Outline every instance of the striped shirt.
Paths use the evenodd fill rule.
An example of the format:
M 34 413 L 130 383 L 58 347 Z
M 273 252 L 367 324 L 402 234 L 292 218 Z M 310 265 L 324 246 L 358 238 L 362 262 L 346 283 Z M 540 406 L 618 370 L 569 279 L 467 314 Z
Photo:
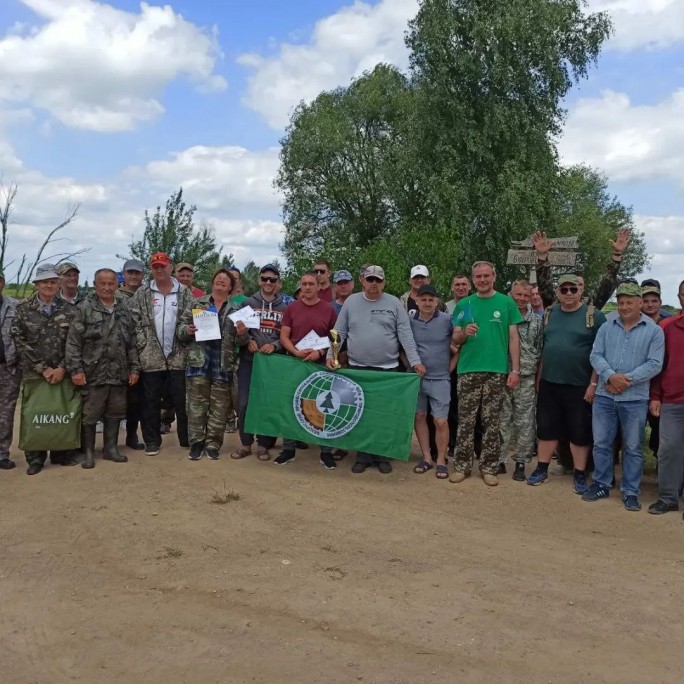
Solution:
M 660 372 L 664 357 L 664 337 L 662 329 L 643 313 L 639 322 L 628 331 L 619 317 L 602 325 L 597 334 L 590 357 L 591 364 L 599 377 L 597 394 L 619 401 L 648 401 L 650 380 Z M 631 381 L 630 386 L 619 394 L 612 394 L 606 390 L 606 381 L 615 373 L 625 374 Z

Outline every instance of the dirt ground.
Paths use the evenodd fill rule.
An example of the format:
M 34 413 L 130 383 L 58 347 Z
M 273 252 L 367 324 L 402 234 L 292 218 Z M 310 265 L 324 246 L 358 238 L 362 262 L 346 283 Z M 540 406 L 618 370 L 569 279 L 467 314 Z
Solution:
M 54 466 L 29 479 L 22 458 L 14 471 L 0 472 L 0 680 L 1 684 L 124 683 L 345 683 L 404 684 L 472 682 L 573 683 L 681 682 L 684 675 L 684 524 L 680 513 L 658 517 L 624 512 L 618 496 L 591 505 L 571 493 L 571 478 L 558 476 L 536 489 L 503 477 L 500 487 L 489 489 L 476 476 L 459 486 L 412 474 L 407 464 L 397 464 L 393 475 L 351 475 L 347 459 L 337 471 L 322 470 L 314 451 L 300 452 L 296 462 L 282 468 L 254 459 L 189 462 L 171 434 L 158 457 L 135 454 L 127 465 L 98 461 L 94 471 Z M 644 505 L 656 499 L 652 475 L 643 492 Z M 231 491 L 240 498 L 220 505 L 211 499 Z M 237 443 L 230 434 L 224 453 Z

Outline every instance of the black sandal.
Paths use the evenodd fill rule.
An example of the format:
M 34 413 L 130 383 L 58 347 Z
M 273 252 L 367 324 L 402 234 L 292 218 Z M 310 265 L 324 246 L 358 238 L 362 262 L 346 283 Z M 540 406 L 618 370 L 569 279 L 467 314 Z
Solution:
M 413 469 L 413 472 L 417 474 L 423 474 L 427 472 L 433 468 L 433 465 L 429 462 L 425 460 L 421 460 Z

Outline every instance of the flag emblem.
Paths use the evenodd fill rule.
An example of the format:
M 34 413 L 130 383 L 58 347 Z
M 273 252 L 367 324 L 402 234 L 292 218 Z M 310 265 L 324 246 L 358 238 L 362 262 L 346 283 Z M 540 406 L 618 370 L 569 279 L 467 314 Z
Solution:
M 312 374 L 299 384 L 294 394 L 293 403 L 294 414 L 299 424 L 313 436 L 325 439 L 334 439 L 349 433 L 358 423 L 363 413 L 364 403 L 364 393 L 360 385 L 347 377 L 323 371 Z

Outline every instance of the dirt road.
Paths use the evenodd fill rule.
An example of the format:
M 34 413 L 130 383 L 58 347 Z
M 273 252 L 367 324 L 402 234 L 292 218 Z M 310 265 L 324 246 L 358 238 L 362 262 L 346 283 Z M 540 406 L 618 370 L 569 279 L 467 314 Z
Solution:
M 27 478 L 24 466 L 0 474 L 1 519 L 0 602 L 0 680 L 3 684 L 122 683 L 345 683 L 404 684 L 472 682 L 577 683 L 681 682 L 684 675 L 684 524 L 680 514 L 657 517 L 624 512 L 617 495 L 592 505 L 572 494 L 570 478 L 556 477 L 538 489 L 504 478 L 500 487 L 489 489 L 475 476 L 460 486 L 437 481 L 432 472 L 418 477 L 403 463 L 388 477 L 374 471 L 353 477 L 346 461 L 338 471 L 323 471 L 313 451 L 301 452 L 296 462 L 283 468 L 254 460 L 189 463 L 181 449 L 165 446 L 158 457 L 133 456 L 128 465 L 98 462 L 95 471 L 49 466 L 38 476 Z M 212 497 L 234 491 L 240 498 L 220 505 Z M 646 484 L 644 504 L 655 500 L 653 482 Z

